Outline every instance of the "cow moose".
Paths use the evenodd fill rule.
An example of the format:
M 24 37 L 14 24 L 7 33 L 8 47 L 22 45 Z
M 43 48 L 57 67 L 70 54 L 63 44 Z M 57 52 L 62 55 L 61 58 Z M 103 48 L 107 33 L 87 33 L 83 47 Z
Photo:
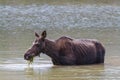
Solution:
M 53 41 L 49 39 L 45 38 L 47 37 L 47 32 L 45 31 L 43 31 L 40 36 L 39 34 L 35 32 L 36 39 L 35 40 L 31 48 L 24 54 L 24 58 L 25 60 L 29 60 L 34 57 L 40 55 L 40 53 L 43 53 L 49 56 L 51 59 L 54 65 L 84 65 L 93 64 L 104 63 L 105 49 L 101 43 L 95 39 L 74 39 L 69 37 L 63 36 L 58 39 Z

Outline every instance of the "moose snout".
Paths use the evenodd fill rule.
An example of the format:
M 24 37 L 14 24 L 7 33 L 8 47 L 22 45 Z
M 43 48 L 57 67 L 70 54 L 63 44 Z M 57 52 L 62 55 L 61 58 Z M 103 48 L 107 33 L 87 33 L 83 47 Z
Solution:
M 29 54 L 25 54 L 24 57 L 25 60 L 30 60 L 31 56 Z

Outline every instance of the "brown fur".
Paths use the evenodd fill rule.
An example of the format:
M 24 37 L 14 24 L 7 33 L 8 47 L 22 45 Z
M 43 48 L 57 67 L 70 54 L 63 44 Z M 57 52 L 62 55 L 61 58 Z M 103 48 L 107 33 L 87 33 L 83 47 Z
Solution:
M 31 56 L 32 57 L 38 56 L 41 52 L 49 56 L 49 58 L 50 56 L 54 65 L 82 65 L 89 64 L 104 63 L 105 50 L 103 46 L 99 41 L 91 39 L 74 39 L 67 37 L 64 36 L 54 41 L 48 40 L 50 39 L 45 39 L 46 37 L 46 31 L 45 31 L 41 34 L 41 38 L 36 32 L 35 35 L 37 37 L 35 42 L 31 48 L 32 49 L 30 49 L 25 53 L 24 57 L 26 60 L 30 60 Z
M 46 54 L 51 57 L 54 64 L 57 65 L 76 65 L 91 64 L 100 63 L 104 63 L 104 60 L 105 50 L 101 43 L 100 44 L 97 40 L 93 40 L 85 39 L 86 40 L 81 39 L 81 40 L 79 39 L 75 40 L 77 39 L 73 39 L 66 37 L 62 37 L 60 38 L 55 41 L 54 42 L 46 39 L 45 42 L 46 47 L 45 51 L 45 55 Z

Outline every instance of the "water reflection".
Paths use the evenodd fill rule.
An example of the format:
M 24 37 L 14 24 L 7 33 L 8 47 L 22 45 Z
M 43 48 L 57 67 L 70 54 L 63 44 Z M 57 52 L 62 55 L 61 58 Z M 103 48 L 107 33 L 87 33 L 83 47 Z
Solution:
M 104 66 L 106 65 L 100 64 L 100 65 L 96 65 L 84 66 L 55 66 L 45 69 L 39 69 L 36 71 L 32 68 L 28 68 L 26 73 L 28 74 L 26 75 L 31 75 L 28 77 L 33 76 L 30 78 L 35 78 L 37 80 L 41 79 L 44 80 L 48 79 L 51 80 L 51 79 L 53 80 L 57 79 L 62 80 L 70 79 L 68 80 L 97 80 L 95 79 L 99 80 L 103 79 L 101 80 L 112 79 L 110 80 L 115 79 L 119 79 L 118 75 L 119 76 L 118 72 L 119 74 L 120 70 L 119 71 L 118 69 L 120 69 L 120 67 L 118 67 L 118 68 L 116 71 L 116 67 Z
M 97 65 L 85 66 L 56 66 L 50 67 L 46 69 L 37 69 L 37 71 L 31 67 L 31 68 L 29 67 L 25 70 L 27 75 L 31 75 L 29 77 L 31 76 L 38 80 L 40 79 L 44 80 L 48 79 L 52 80 L 51 79 L 53 80 L 55 79 L 64 80 L 68 79 L 71 80 L 79 80 L 77 79 L 82 80 L 90 79 L 88 80 L 95 79 L 99 79 L 99 78 L 101 79 L 105 77 L 105 73 L 104 66 L 102 63 L 101 65 Z M 35 76 L 35 75 L 39 75 L 40 76 Z

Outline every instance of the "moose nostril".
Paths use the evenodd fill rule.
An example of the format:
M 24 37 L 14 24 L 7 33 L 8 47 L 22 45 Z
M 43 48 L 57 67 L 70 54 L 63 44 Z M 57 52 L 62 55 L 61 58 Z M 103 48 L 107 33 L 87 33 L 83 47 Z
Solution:
M 29 57 L 26 53 L 24 56 L 25 61 L 26 60 L 30 59 L 29 58 Z

